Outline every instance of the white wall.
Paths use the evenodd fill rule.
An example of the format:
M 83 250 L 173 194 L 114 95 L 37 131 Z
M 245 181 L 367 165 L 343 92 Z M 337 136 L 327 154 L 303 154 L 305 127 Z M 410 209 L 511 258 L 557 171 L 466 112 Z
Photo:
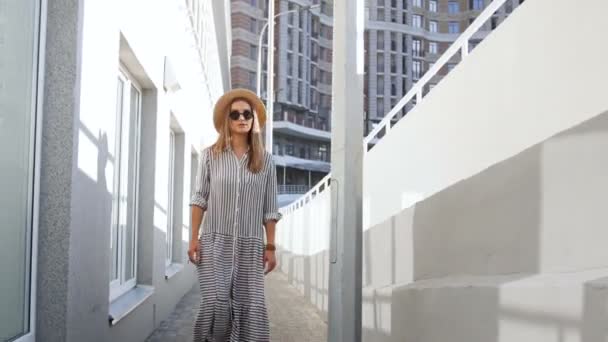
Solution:
M 605 87 L 608 74 L 608 45 L 595 43 L 601 41 L 608 30 L 608 23 L 602 19 L 608 5 L 604 0 L 586 0 L 584 6 L 575 6 L 568 0 L 538 0 L 525 2 L 494 32 L 430 92 L 423 102 L 412 111 L 367 155 L 365 163 L 364 206 L 364 227 L 371 227 L 404 209 L 440 190 L 520 152 L 526 148 L 608 109 L 608 98 Z M 585 49 L 564 47 L 565 42 L 576 42 Z

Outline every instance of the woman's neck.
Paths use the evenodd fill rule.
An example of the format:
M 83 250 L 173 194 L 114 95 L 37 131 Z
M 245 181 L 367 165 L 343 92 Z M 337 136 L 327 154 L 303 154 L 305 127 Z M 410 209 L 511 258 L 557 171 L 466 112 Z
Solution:
M 246 135 L 234 134 L 231 139 L 231 146 L 233 150 L 238 151 L 243 151 L 247 150 L 249 143 Z

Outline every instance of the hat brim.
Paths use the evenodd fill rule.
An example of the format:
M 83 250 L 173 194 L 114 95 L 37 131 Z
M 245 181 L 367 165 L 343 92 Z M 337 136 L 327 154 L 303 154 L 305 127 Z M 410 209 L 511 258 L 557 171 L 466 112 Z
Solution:
M 251 104 L 253 110 L 257 115 L 260 128 L 264 127 L 266 120 L 266 111 L 265 106 L 261 99 L 253 92 L 247 89 L 238 88 L 229 91 L 220 97 L 214 108 L 214 125 L 217 131 L 220 132 L 231 105 L 236 99 L 244 99 Z

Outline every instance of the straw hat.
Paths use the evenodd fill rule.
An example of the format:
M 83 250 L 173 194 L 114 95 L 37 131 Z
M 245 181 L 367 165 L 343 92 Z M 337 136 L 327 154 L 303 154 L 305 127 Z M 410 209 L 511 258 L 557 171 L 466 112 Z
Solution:
M 217 131 L 219 132 L 232 103 L 236 99 L 242 98 L 249 102 L 253 108 L 252 109 L 257 117 L 260 127 L 263 127 L 266 121 L 266 110 L 263 102 L 255 93 L 247 89 L 238 88 L 229 91 L 220 97 L 214 108 L 214 125 Z

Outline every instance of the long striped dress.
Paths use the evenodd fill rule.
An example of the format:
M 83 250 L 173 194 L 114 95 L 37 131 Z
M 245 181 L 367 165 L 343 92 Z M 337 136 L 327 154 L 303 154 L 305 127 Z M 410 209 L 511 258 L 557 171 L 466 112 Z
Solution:
M 201 299 L 200 307 L 194 326 L 194 342 L 236 342 L 269 341 L 269 325 L 264 293 L 264 271 L 263 264 L 264 242 L 264 231 L 263 224 L 269 220 L 280 220 L 281 216 L 277 207 L 277 191 L 276 168 L 271 154 L 265 152 L 263 170 L 254 174 L 247 169 L 248 153 L 239 159 L 230 148 L 217 156 L 208 148 L 202 152 L 197 173 L 196 191 L 191 200 L 191 205 L 196 205 L 206 210 L 199 243 L 199 249 L 202 259 L 197 268 Z

